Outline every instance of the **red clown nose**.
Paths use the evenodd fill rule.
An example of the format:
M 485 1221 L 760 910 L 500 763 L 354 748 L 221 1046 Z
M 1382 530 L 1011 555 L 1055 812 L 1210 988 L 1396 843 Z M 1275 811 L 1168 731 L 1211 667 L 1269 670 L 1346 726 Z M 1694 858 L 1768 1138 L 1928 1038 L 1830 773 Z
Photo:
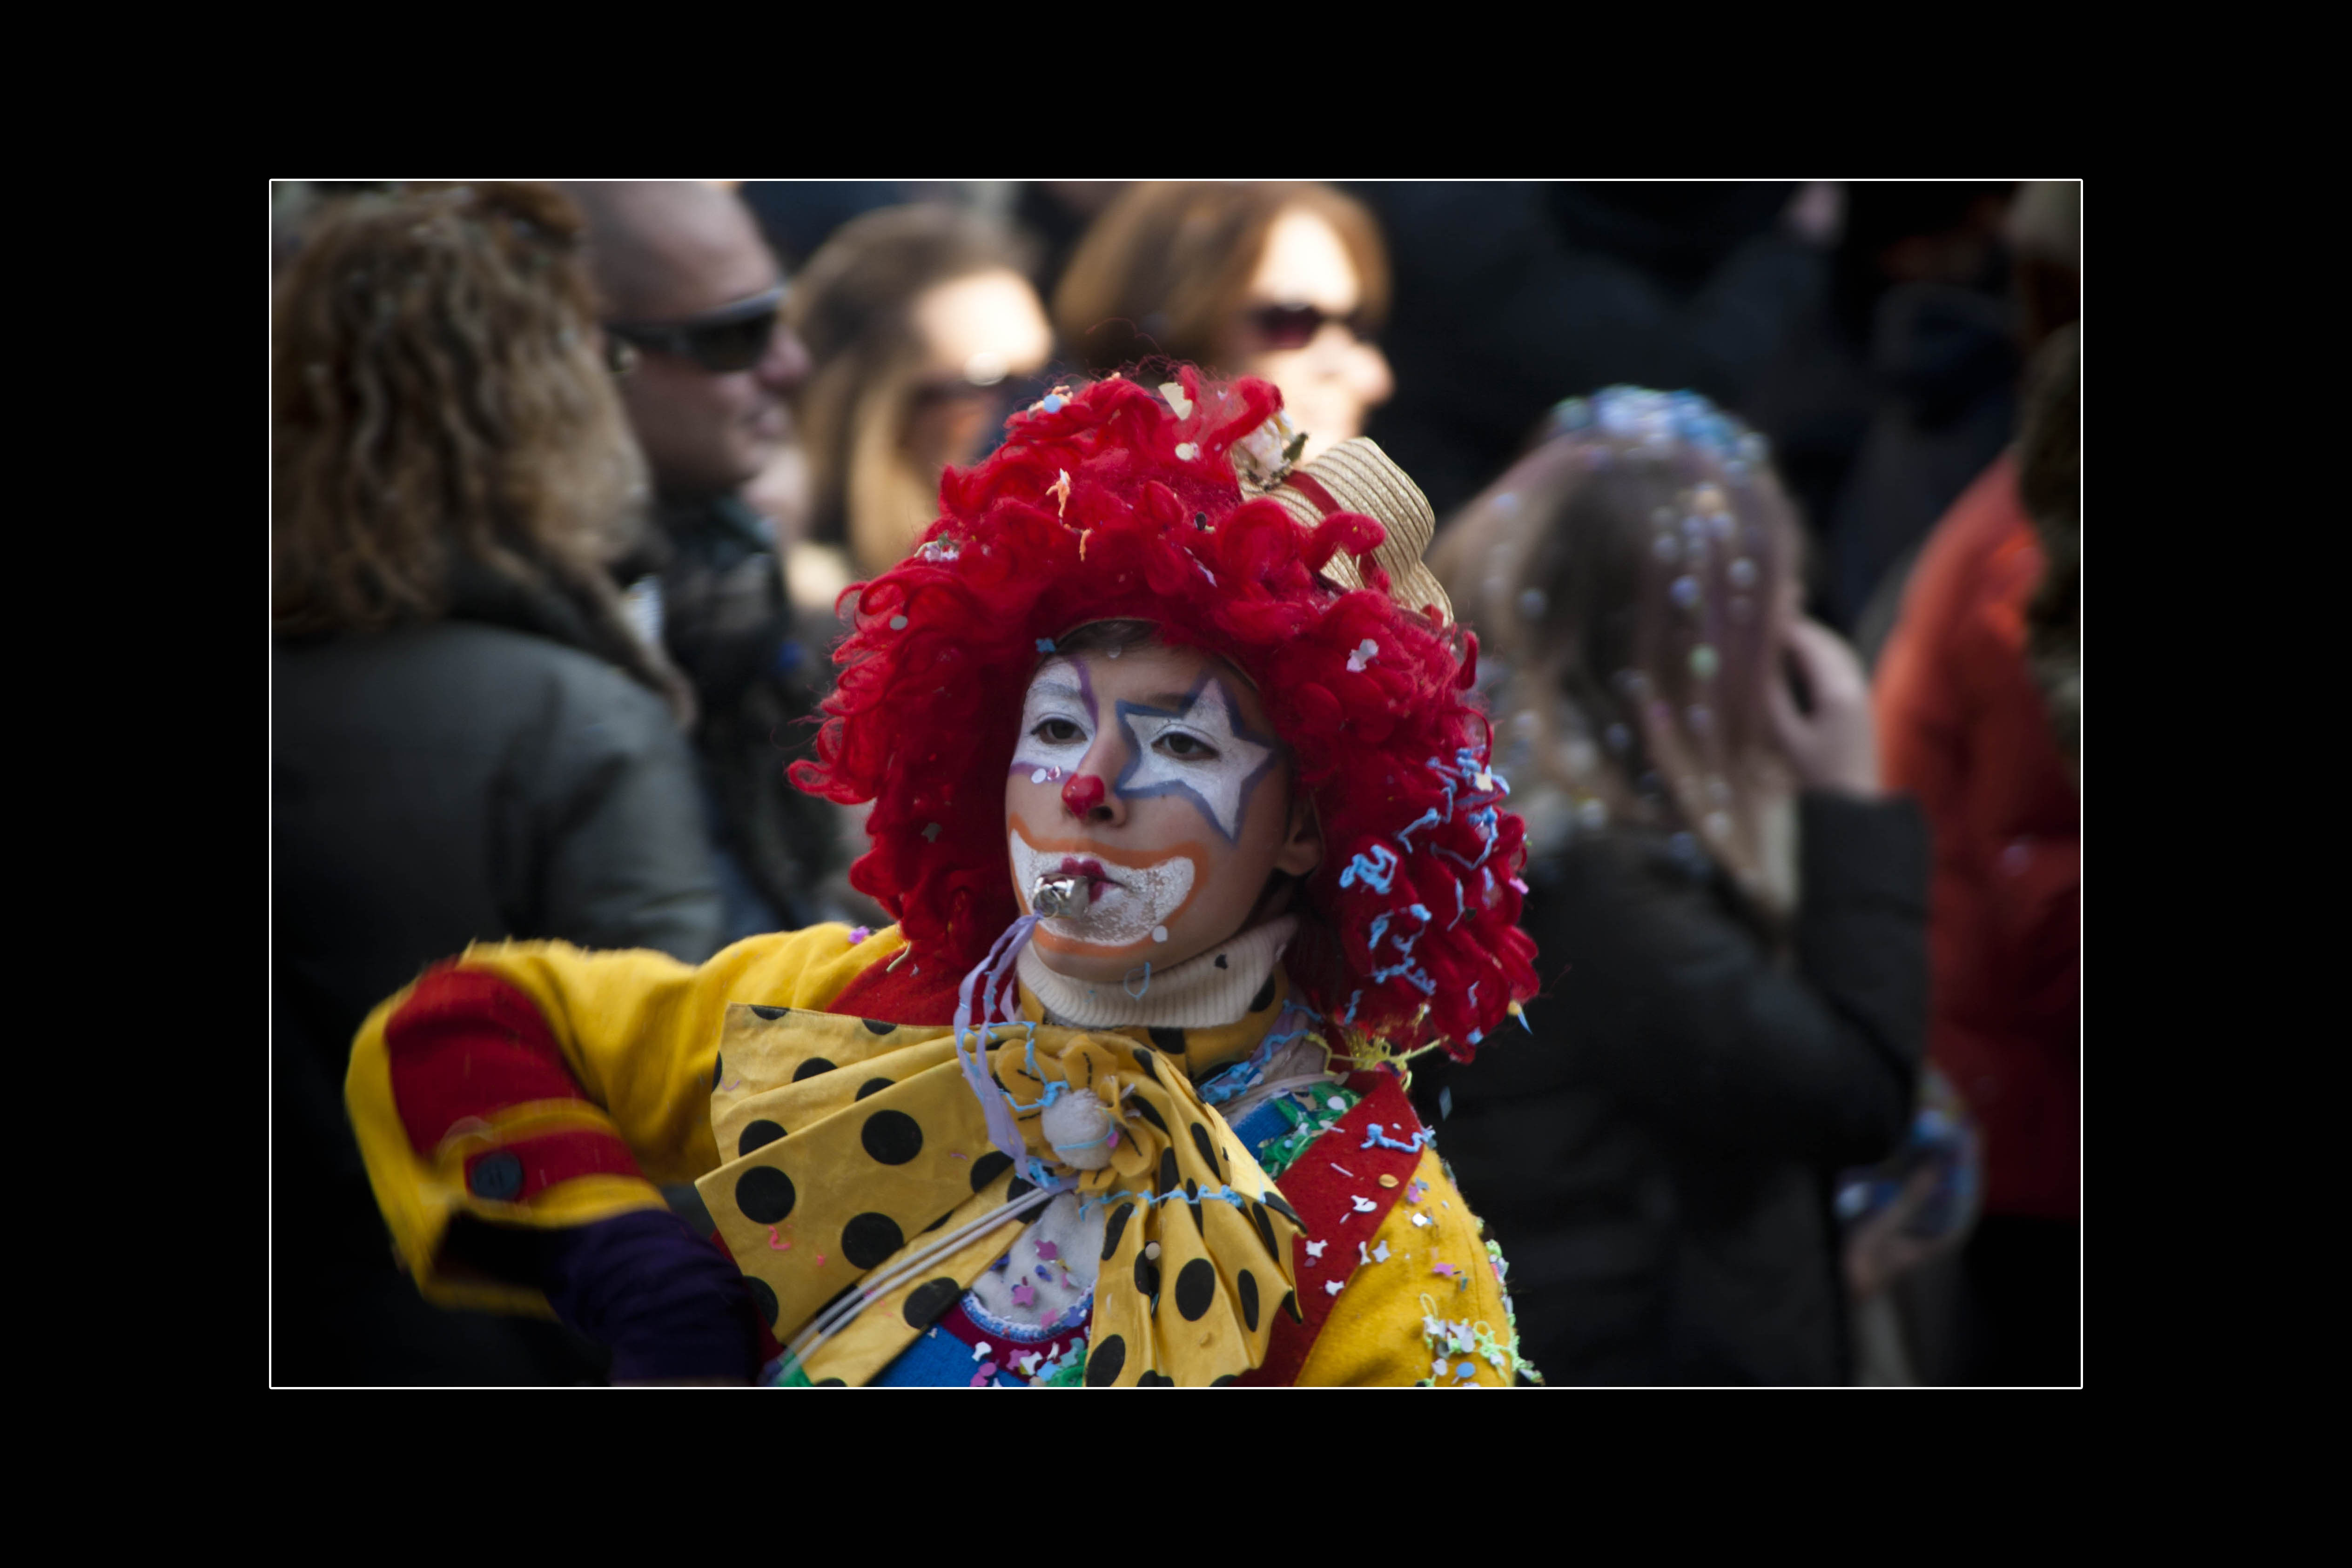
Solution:
M 1103 779 L 1096 775 L 1075 776 L 1064 786 L 1061 794 L 1066 810 L 1075 817 L 1083 818 L 1102 803 L 1107 790 Z

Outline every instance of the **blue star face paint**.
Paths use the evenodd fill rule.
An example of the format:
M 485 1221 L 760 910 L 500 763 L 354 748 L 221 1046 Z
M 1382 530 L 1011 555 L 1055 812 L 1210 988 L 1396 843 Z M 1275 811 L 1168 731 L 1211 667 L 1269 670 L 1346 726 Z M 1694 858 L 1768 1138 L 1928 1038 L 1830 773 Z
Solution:
M 1269 737 L 1252 732 L 1242 720 L 1236 701 L 1223 677 L 1205 674 L 1180 706 L 1164 707 L 1120 699 L 1114 707 L 1129 741 L 1129 759 L 1118 779 L 1116 791 L 1129 800 L 1172 795 L 1188 799 L 1228 842 L 1236 842 L 1252 797 L 1280 759 L 1278 745 Z
M 1295 830 L 1282 750 L 1245 681 L 1213 654 L 1146 643 L 1111 653 L 1086 651 L 1045 660 L 1026 692 L 1005 793 L 1008 870 L 1025 901 L 1046 876 L 1086 885 L 1084 904 L 1071 901 L 1035 930 L 1034 949 L 1055 970 L 1089 983 L 1118 984 L 1141 956 L 1170 968 L 1236 935 L 1250 919 L 1275 871 L 1305 875 L 1320 859 L 1309 813 Z

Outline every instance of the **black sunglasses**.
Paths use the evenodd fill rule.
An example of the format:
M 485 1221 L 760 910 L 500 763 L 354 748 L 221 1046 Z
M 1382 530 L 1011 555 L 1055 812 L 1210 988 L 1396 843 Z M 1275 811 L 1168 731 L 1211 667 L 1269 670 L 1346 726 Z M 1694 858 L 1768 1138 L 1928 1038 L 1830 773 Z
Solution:
M 1327 323 L 1336 321 L 1360 340 L 1369 340 L 1370 323 L 1366 312 L 1360 308 L 1344 316 L 1331 316 L 1314 305 L 1271 305 L 1250 308 L 1243 317 L 1247 326 L 1272 350 L 1292 350 L 1305 347 L 1316 338 Z
M 640 350 L 666 352 L 687 358 L 709 373 L 719 374 L 748 371 L 762 361 L 774 338 L 786 291 L 781 287 L 754 297 L 682 321 L 662 323 L 607 321 L 604 329 L 610 337 Z M 615 371 L 626 369 L 616 357 Z

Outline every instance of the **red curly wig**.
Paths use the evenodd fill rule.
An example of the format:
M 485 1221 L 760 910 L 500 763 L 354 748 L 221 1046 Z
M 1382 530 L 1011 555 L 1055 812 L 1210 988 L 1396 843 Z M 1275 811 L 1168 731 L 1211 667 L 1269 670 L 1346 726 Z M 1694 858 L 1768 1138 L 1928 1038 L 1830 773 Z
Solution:
M 1006 444 L 977 466 L 944 476 L 940 517 L 912 557 L 856 590 L 856 626 L 835 655 L 843 669 L 811 760 L 791 769 L 799 787 L 845 804 L 872 800 L 871 850 L 852 867 L 851 882 L 897 916 L 919 961 L 969 968 L 1020 913 L 1004 844 L 1003 789 L 1029 677 L 1059 636 L 1109 618 L 1150 621 L 1167 644 L 1221 655 L 1256 685 L 1326 837 L 1287 967 L 1307 1000 L 1328 1017 L 1409 1050 L 1437 1043 L 1461 1060 L 1536 988 L 1532 942 L 1518 930 L 1523 831 L 1489 769 L 1491 731 L 1469 698 L 1476 646 L 1434 613 L 1401 609 L 1370 553 L 1386 537 L 1375 517 L 1340 510 L 1304 528 L 1274 498 L 1244 498 L 1230 454 L 1280 410 L 1280 393 L 1262 380 L 1212 383 L 1181 369 L 1186 415 L 1140 384 L 1117 377 L 1047 399 L 1010 421 Z M 1319 574 L 1339 551 L 1354 557 L 1367 587 L 1346 591 Z

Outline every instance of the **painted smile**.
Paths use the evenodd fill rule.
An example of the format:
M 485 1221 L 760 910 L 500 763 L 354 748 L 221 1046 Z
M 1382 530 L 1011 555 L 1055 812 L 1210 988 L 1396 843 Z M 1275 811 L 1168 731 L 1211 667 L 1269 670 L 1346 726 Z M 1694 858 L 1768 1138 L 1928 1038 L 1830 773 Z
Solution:
M 1034 940 L 1047 948 L 1067 951 L 1147 951 L 1169 940 L 1168 926 L 1192 900 L 1205 845 L 1182 845 L 1153 856 L 1150 860 L 1106 862 L 1095 856 L 1068 853 L 1075 844 L 1035 843 L 1016 816 L 1010 820 L 1009 846 L 1015 885 L 1025 892 L 1044 875 L 1082 876 L 1087 880 L 1089 899 L 1084 910 L 1069 915 L 1049 917 L 1039 925 Z

